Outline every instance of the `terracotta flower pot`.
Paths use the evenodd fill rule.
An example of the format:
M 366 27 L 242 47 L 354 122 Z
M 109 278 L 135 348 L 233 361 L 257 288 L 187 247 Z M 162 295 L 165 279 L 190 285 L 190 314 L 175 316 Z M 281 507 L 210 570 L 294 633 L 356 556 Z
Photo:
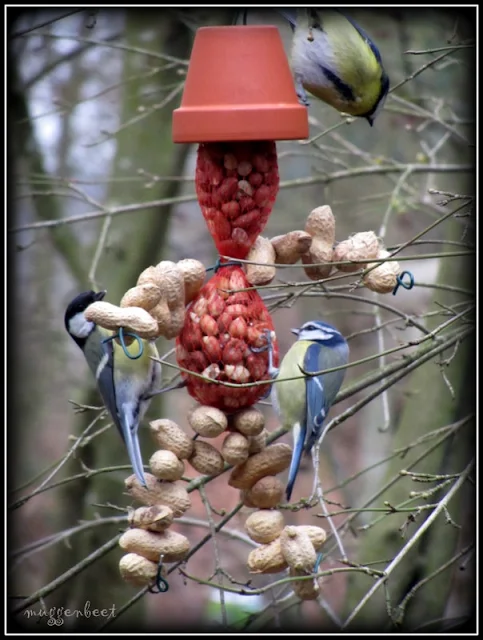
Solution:
M 288 61 L 278 29 L 274 26 L 223 26 L 200 28 L 196 34 L 188 70 L 181 106 L 173 112 L 173 141 L 177 143 L 190 142 L 303 139 L 308 137 L 308 110 L 298 102 Z

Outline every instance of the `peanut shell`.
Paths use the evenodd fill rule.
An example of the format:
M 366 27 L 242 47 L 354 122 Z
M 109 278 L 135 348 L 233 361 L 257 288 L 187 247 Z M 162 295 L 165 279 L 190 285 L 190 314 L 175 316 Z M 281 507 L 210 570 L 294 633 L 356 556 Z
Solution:
M 263 264 L 245 264 L 246 276 L 249 283 L 255 286 L 260 286 L 268 284 L 272 281 L 276 274 L 276 268 L 272 266 L 275 262 L 276 257 L 275 250 L 270 240 L 262 236 L 258 236 L 251 248 L 246 260 L 261 263 Z
M 167 304 L 166 300 L 162 295 L 157 303 L 150 311 L 151 316 L 157 321 L 158 327 L 158 336 L 164 336 L 166 337 L 165 333 L 170 333 L 171 321 L 171 313 Z
M 269 543 L 251 551 L 248 557 L 247 564 L 250 573 L 277 573 L 287 568 L 288 564 L 282 553 L 281 538 L 279 537 Z M 306 533 L 317 551 L 322 545 L 321 540 L 325 541 L 325 531 L 319 527 L 302 525 L 294 528 Z M 312 565 L 310 572 L 314 569 Z
M 210 444 L 202 441 L 196 440 L 194 443 L 194 448 L 192 456 L 189 458 L 189 462 L 195 470 L 202 474 L 211 475 L 217 474 L 222 472 L 224 468 L 224 462 L 222 457 L 218 450 Z
M 292 526 L 286 526 L 281 533 L 280 538 L 282 554 L 290 568 L 299 571 L 311 572 L 315 564 L 317 558 L 317 554 L 308 534 L 298 527 Z
M 165 505 L 155 505 L 151 506 L 145 506 L 131 510 L 128 516 L 128 521 L 131 528 L 139 528 L 154 532 L 161 532 L 168 528 L 172 524 L 174 516 L 172 509 Z
M 245 506 L 254 507 L 261 509 L 270 509 L 275 507 L 282 501 L 284 492 L 284 486 L 280 479 L 274 476 L 265 476 L 255 483 L 252 488 L 244 491 L 242 497 Z
M 184 286 L 184 277 L 182 271 L 178 269 L 175 263 L 170 261 L 162 261 L 155 266 L 158 285 L 166 295 L 166 299 L 170 310 L 172 311 L 176 309 L 180 306 L 184 306 L 185 295 Z
M 155 284 L 157 287 L 157 283 L 156 268 L 153 266 L 149 266 L 140 274 L 137 281 L 137 285 L 142 285 L 148 283 Z
M 161 298 L 161 291 L 158 286 L 152 283 L 144 283 L 128 290 L 121 299 L 120 306 L 121 308 L 126 307 L 138 307 L 149 311 L 158 304 Z
M 157 480 L 153 475 L 145 472 L 145 477 L 147 488 L 141 485 L 135 475 L 129 476 L 125 481 L 125 487 L 127 491 L 133 498 L 146 505 L 168 505 L 172 510 L 175 518 L 179 517 L 191 507 L 191 501 L 187 492 L 180 484 L 176 483 Z
M 303 254 L 307 253 L 310 248 L 312 241 L 312 236 L 305 231 L 296 230 L 280 236 L 277 236 L 271 239 L 271 243 L 275 250 L 275 264 L 294 264 L 299 260 Z
M 215 438 L 225 431 L 228 423 L 225 414 L 220 410 L 216 408 L 207 406 L 199 406 L 191 410 L 188 416 L 188 421 L 193 430 L 201 436 L 207 438 Z
M 187 459 L 193 454 L 193 442 L 188 436 L 174 421 L 167 419 L 160 419 L 150 422 L 150 429 L 155 441 L 161 449 L 166 449 L 173 452 L 179 459 Z
M 140 529 L 130 529 L 123 533 L 119 540 L 119 544 L 122 549 L 131 553 L 135 553 L 153 562 L 158 563 L 161 555 L 163 556 L 163 562 L 169 563 L 181 560 L 186 556 L 190 548 L 189 540 L 183 535 L 169 529 L 161 533 L 155 533 Z
M 307 219 L 304 230 L 314 238 L 322 239 L 327 244 L 332 246 L 335 239 L 335 219 L 330 206 L 326 205 L 323 205 L 312 210 Z
M 258 453 L 264 449 L 267 445 L 268 431 L 264 428 L 260 434 L 252 436 L 248 436 L 249 444 L 249 453 L 250 455 Z
M 336 268 L 342 272 L 353 272 L 366 267 L 368 263 L 358 263 L 357 260 L 367 260 L 377 258 L 380 247 L 379 239 L 373 231 L 357 233 L 345 240 L 337 244 L 333 251 L 332 262 L 347 261 L 351 261 L 355 264 L 343 265 L 337 265 Z
M 307 266 L 303 268 L 307 276 L 312 280 L 318 280 L 328 278 L 332 269 L 332 259 L 333 251 L 332 244 L 329 244 L 319 237 L 315 237 L 308 252 L 302 256 L 302 261 L 304 265 L 309 265 L 323 263 L 319 266 Z
M 280 511 L 272 510 L 260 510 L 251 514 L 247 519 L 245 523 L 245 528 L 251 539 L 258 543 L 265 544 L 270 542 L 280 536 L 284 526 L 284 519 L 283 515 Z
M 189 304 L 196 296 L 200 290 L 204 282 L 206 274 L 205 268 L 203 264 L 197 260 L 191 259 L 184 259 L 177 262 L 176 266 L 183 276 L 184 281 L 185 305 Z
M 173 481 L 179 480 L 182 476 L 184 472 L 184 464 L 172 451 L 166 450 L 158 450 L 150 458 L 149 464 L 151 471 L 156 478 L 160 480 Z
M 248 458 L 249 454 L 249 443 L 246 437 L 239 433 L 229 433 L 224 439 L 221 450 L 221 454 L 223 458 L 228 464 L 233 465 L 240 464 Z
M 96 301 L 88 306 L 84 313 L 86 319 L 95 323 L 104 328 L 113 330 L 122 327 L 135 333 L 141 338 L 152 339 L 156 337 L 158 326 L 156 320 L 144 309 L 137 307 L 132 307 L 122 308 L 105 301 Z
M 174 338 L 178 336 L 182 331 L 185 319 L 185 312 L 184 303 L 181 303 L 179 306 L 171 310 L 171 316 L 169 325 L 164 330 L 163 335 L 169 340 Z
M 119 567 L 120 573 L 123 579 L 134 586 L 145 586 L 153 583 L 156 578 L 158 570 L 158 562 L 153 562 L 135 553 L 127 553 L 119 560 Z
M 290 446 L 284 443 L 277 443 L 268 446 L 259 453 L 255 454 L 247 459 L 244 463 L 236 466 L 231 473 L 228 484 L 233 487 L 240 489 L 249 489 L 259 480 L 265 476 L 270 475 L 274 475 L 284 470 L 289 466 L 292 454 L 292 450 Z
M 262 433 L 265 421 L 263 413 L 257 409 L 252 407 L 250 407 L 233 415 L 230 420 L 231 424 L 237 431 L 246 436 L 256 436 Z
M 392 292 L 397 283 L 397 277 L 401 270 L 400 264 L 396 261 L 389 261 L 381 264 L 366 274 L 363 278 L 364 285 L 371 290 L 377 293 L 388 293 Z M 381 250 L 376 258 L 382 259 L 390 256 L 390 253 L 384 250 Z M 370 263 L 364 266 L 368 268 L 373 266 L 377 263 Z
M 317 579 L 305 580 L 298 580 L 291 582 L 291 585 L 295 594 L 302 600 L 315 600 L 320 594 L 320 588 Z M 290 569 L 289 574 L 292 577 L 298 577 L 308 575 L 305 571 Z
M 252 550 L 249 554 L 247 560 L 247 566 L 250 573 L 261 574 L 265 574 L 278 573 L 285 570 L 288 566 L 281 552 L 281 545 L 279 537 L 269 543 Z
M 319 551 L 325 543 L 326 539 L 326 534 L 325 530 L 321 527 L 316 526 L 312 525 L 300 525 L 296 527 L 306 533 L 309 537 L 314 547 L 315 551 Z

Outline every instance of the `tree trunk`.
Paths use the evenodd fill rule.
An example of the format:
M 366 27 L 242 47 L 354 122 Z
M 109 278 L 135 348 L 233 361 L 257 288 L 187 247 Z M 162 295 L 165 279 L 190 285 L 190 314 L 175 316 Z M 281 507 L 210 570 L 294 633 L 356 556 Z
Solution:
M 406 402 L 399 420 L 394 439 L 394 449 L 402 448 L 424 434 L 455 422 L 471 413 L 474 400 L 474 337 L 470 336 L 459 345 L 455 356 L 445 368 L 432 361 L 412 373 L 406 385 Z M 387 583 L 392 608 L 396 607 L 414 585 L 432 573 L 454 555 L 460 531 L 445 521 L 445 514 L 441 514 L 432 526 L 424 533 L 391 574 Z M 404 539 L 399 529 L 407 520 L 408 512 L 387 516 L 377 525 L 365 532 L 359 548 L 358 561 L 364 565 L 377 560 L 388 563 L 417 531 L 430 514 L 431 510 L 421 512 L 407 528 Z M 474 422 L 472 421 L 418 463 L 412 471 L 433 474 L 447 474 L 462 473 L 474 454 Z M 451 568 L 420 588 L 415 597 L 409 600 L 401 625 L 406 630 L 442 617 L 451 587 Z M 381 587 L 354 619 L 351 629 L 357 631 L 383 629 L 388 623 L 384 589 Z M 437 283 L 456 286 L 472 287 L 471 275 L 474 270 L 473 259 L 465 257 L 442 259 Z M 382 506 L 385 500 L 395 507 L 409 498 L 410 491 L 428 491 L 435 483 L 415 483 L 408 477 L 402 478 L 378 497 L 376 506 Z M 350 613 L 372 585 L 373 579 L 363 574 L 350 574 L 346 616 Z M 403 469 L 411 469 L 412 462 L 422 453 L 419 447 L 410 450 L 406 455 L 394 458 L 387 467 L 383 485 Z M 464 497 L 469 488 L 466 484 L 448 506 L 451 519 L 462 525 Z M 447 307 L 462 299 L 461 294 L 437 289 L 433 300 Z M 448 223 L 448 240 L 461 239 L 462 225 L 455 220 Z M 426 499 L 422 498 L 412 504 L 437 503 L 448 490 L 448 486 Z M 428 329 L 435 329 L 442 321 L 441 316 L 435 316 L 428 323 Z M 454 391 L 454 399 L 443 379 L 442 368 Z M 447 352 L 442 359 L 451 357 L 453 353 Z M 383 564 L 374 566 L 381 570 Z M 427 444 L 428 450 L 433 441 Z
M 104 251 L 98 267 L 98 280 L 108 291 L 108 299 L 116 304 L 128 288 L 134 285 L 139 274 L 144 268 L 162 259 L 172 207 L 165 207 L 143 211 L 116 219 L 110 229 L 109 246 Z M 139 168 L 160 176 L 182 175 L 189 146 L 174 145 L 171 140 L 171 113 L 178 104 L 171 104 L 155 111 L 140 122 L 131 124 L 116 134 L 117 144 L 114 177 L 133 176 Z M 56 605 L 82 609 L 88 600 L 94 608 L 109 608 L 131 598 L 133 591 L 120 580 L 118 568 L 120 552 L 107 555 L 56 591 L 51 598 Z M 81 519 L 92 519 L 99 511 L 92 503 L 124 504 L 122 479 L 131 473 L 127 471 L 121 474 L 102 474 L 66 484 L 58 497 L 62 508 L 58 522 L 58 530 L 70 527 Z M 56 577 L 94 551 L 120 530 L 117 526 L 94 529 L 71 541 L 72 547 L 68 554 L 60 545 L 52 565 L 51 579 Z M 113 429 L 82 447 L 82 461 L 89 469 L 129 464 L 127 453 L 118 433 Z M 130 51 L 125 52 L 123 74 L 124 79 L 121 124 L 139 115 L 138 107 L 145 101 L 141 95 L 147 81 L 143 78 L 133 82 L 131 78 L 140 72 L 140 60 L 147 61 L 144 57 Z M 163 198 L 178 195 L 181 182 L 156 182 L 157 187 L 147 192 L 143 182 L 115 180 L 110 199 L 122 204 L 141 202 L 147 198 Z M 185 59 L 189 57 L 191 38 L 186 29 L 168 19 L 157 27 L 157 43 L 152 43 L 151 50 Z M 149 13 L 126 12 L 126 39 L 128 46 L 146 48 L 142 38 L 143 30 L 154 27 Z M 168 93 L 172 84 L 179 81 L 179 76 L 170 69 L 156 75 L 158 90 Z M 138 604 L 123 619 L 123 629 L 128 625 L 142 626 L 142 605 Z M 146 437 L 146 429 L 141 428 L 140 439 L 144 460 L 148 460 L 152 445 Z M 152 401 L 148 416 L 161 415 L 161 397 Z M 82 433 L 92 418 L 92 414 L 82 414 L 76 433 Z M 80 460 L 73 460 L 68 466 L 67 475 L 81 472 Z M 97 392 L 90 391 L 86 396 L 86 404 L 100 404 Z M 79 620 L 73 623 L 78 630 Z M 99 625 L 99 619 L 92 624 Z

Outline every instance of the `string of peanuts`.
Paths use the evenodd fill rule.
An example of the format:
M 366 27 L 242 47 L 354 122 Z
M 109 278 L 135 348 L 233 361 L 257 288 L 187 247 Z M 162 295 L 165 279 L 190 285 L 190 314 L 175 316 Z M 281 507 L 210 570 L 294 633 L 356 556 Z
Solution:
M 277 475 L 289 467 L 292 449 L 282 442 L 266 446 L 267 433 L 262 412 L 252 407 L 227 417 L 222 411 L 212 407 L 198 406 L 189 413 L 188 421 L 195 434 L 208 439 L 215 438 L 226 432 L 220 451 L 207 441 L 190 439 L 182 428 L 168 418 L 150 422 L 150 428 L 157 444 L 163 448 L 154 453 L 149 462 L 152 474 L 145 474 L 147 489 L 141 486 L 134 474 L 125 480 L 126 491 L 135 499 L 146 505 L 131 512 L 129 516 L 130 529 L 121 536 L 119 544 L 126 553 L 120 560 L 120 573 L 127 582 L 140 586 L 152 584 L 157 577 L 159 557 L 163 557 L 163 565 L 182 560 L 189 551 L 189 542 L 186 537 L 168 529 L 191 505 L 189 494 L 178 482 L 184 472 L 183 460 L 187 460 L 197 472 L 210 476 L 221 474 L 226 464 L 235 465 L 228 480 L 229 485 L 240 490 L 240 498 L 245 506 L 257 509 L 246 520 L 245 527 L 250 538 L 261 545 L 249 554 L 247 561 L 248 570 L 254 574 L 277 573 L 289 568 L 291 576 L 301 576 L 311 572 L 316 560 L 316 552 L 320 550 L 327 537 L 323 528 L 315 526 L 285 526 L 284 516 L 276 507 L 282 499 L 284 487 Z M 317 598 L 319 588 L 317 580 L 294 582 L 294 590 L 301 599 Z
M 276 264 L 295 264 L 299 259 L 303 262 L 306 275 L 313 280 L 321 280 L 329 277 L 334 268 L 345 273 L 355 272 L 363 268 L 369 269 L 363 278 L 363 284 L 372 291 L 379 293 L 391 293 L 397 283 L 397 277 L 401 270 L 399 263 L 395 261 L 377 263 L 390 256 L 373 231 L 355 233 L 347 239 L 335 244 L 335 219 L 330 206 L 324 205 L 313 210 L 306 220 L 305 231 L 298 230 L 270 239 L 258 236 L 247 257 L 247 261 L 257 263 L 244 265 L 248 282 L 256 287 L 269 284 L 276 275 Z M 86 318 L 107 329 L 116 329 L 123 327 L 131 330 L 142 338 L 156 339 L 162 336 L 168 339 L 178 336 L 184 326 L 185 308 L 198 294 L 204 282 L 206 271 L 202 263 L 193 259 L 185 259 L 178 262 L 162 261 L 158 265 L 149 267 L 140 274 L 136 286 L 125 292 L 119 306 L 103 301 L 92 303 L 86 311 Z M 353 264 L 332 264 L 345 261 Z M 360 262 L 374 259 L 374 263 Z
M 370 231 L 356 233 L 341 242 L 335 243 L 336 221 L 330 205 L 324 205 L 314 209 L 307 218 L 304 231 L 299 230 L 269 239 L 258 236 L 246 259 L 260 264 L 246 265 L 247 280 L 254 286 L 262 286 L 270 283 L 276 275 L 276 268 L 273 264 L 295 264 L 300 259 L 305 266 L 304 270 L 308 278 L 315 281 L 327 279 L 335 269 L 344 273 L 352 273 L 362 269 L 367 269 L 367 273 L 363 276 L 363 284 L 369 289 L 378 293 L 391 293 L 397 284 L 397 278 L 401 270 L 399 263 L 395 261 L 377 263 L 390 256 L 375 233 Z M 351 264 L 332 264 L 340 262 L 350 262 Z M 374 263 L 360 262 L 374 259 Z
M 283 514 L 277 508 L 283 498 L 284 486 L 278 475 L 288 469 L 292 453 L 291 447 L 282 443 L 268 444 L 263 414 L 253 406 L 229 415 L 212 406 L 197 405 L 188 415 L 188 422 L 195 434 L 194 440 L 171 419 L 158 419 L 150 423 L 150 431 L 158 447 L 149 462 L 151 473 L 145 474 L 147 487 L 142 487 L 134 475 L 125 480 L 125 487 L 129 495 L 144 506 L 130 510 L 128 517 L 130 528 L 120 537 L 119 545 L 125 552 L 118 565 L 123 579 L 136 586 L 152 585 L 167 573 L 164 565 L 183 560 L 190 551 L 189 539 L 172 529 L 173 522 L 192 506 L 189 495 L 181 483 L 186 461 L 199 473 L 211 476 L 222 474 L 226 464 L 234 466 L 228 480 L 228 485 L 240 490 L 240 498 L 246 507 L 254 509 L 244 524 L 249 537 L 260 546 L 250 552 L 246 562 L 249 572 L 255 574 L 279 573 L 288 569 L 291 577 L 305 576 L 313 572 L 316 558 L 326 539 L 325 529 L 315 526 L 286 526 Z M 330 207 L 326 205 L 314 209 L 307 218 L 304 230 L 297 230 L 269 239 L 258 235 L 247 257 L 247 261 L 257 263 L 243 265 L 247 281 L 255 287 L 270 283 L 276 275 L 276 264 L 292 264 L 302 261 L 306 275 L 314 281 L 328 278 L 334 269 L 349 273 L 374 265 L 389 255 L 373 231 L 357 233 L 335 245 L 335 219 Z M 206 271 L 202 263 L 191 258 L 177 262 L 163 261 L 144 270 L 140 275 L 135 286 L 126 292 L 118 306 L 102 301 L 93 303 L 86 311 L 86 318 L 107 329 L 127 329 L 146 339 L 154 340 L 162 336 L 171 340 L 179 335 L 204 283 Z M 363 278 L 364 285 L 378 293 L 389 293 L 394 289 L 400 268 L 397 262 L 390 261 L 373 268 Z M 315 599 L 321 587 L 316 579 L 292 582 L 293 591 L 302 599 Z M 212 439 L 226 433 L 220 451 L 210 443 L 198 438 Z M 332 265 L 346 260 L 353 264 Z M 206 323 L 199 321 L 201 331 Z

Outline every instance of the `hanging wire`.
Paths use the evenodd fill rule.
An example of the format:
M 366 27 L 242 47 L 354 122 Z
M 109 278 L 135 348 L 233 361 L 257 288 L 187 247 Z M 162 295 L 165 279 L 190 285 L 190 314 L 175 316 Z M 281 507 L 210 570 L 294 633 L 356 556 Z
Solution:
M 250 350 L 255 353 L 262 353 L 268 351 L 268 357 L 269 373 L 272 380 L 277 377 L 278 371 L 273 365 L 273 344 L 270 329 L 264 329 L 263 334 L 266 344 L 260 347 L 250 347 Z M 272 388 L 272 384 L 267 385 L 267 389 L 263 396 L 259 400 L 265 400 L 269 398 L 271 394 Z
M 206 268 L 205 272 L 209 272 L 212 271 L 216 274 L 219 269 L 223 267 L 234 266 L 241 266 L 241 263 L 239 261 L 233 260 L 225 262 L 221 261 L 221 257 L 218 257 L 214 266 Z
M 125 355 L 130 359 L 134 360 L 138 359 L 143 355 L 144 349 L 144 344 L 142 339 L 138 335 L 134 333 L 129 331 L 125 331 L 123 327 L 120 327 L 117 333 L 103 340 L 103 343 L 111 341 L 118 338 L 122 347 Z M 139 348 L 139 352 L 133 356 L 128 350 L 128 348 L 124 340 L 125 336 L 131 337 L 137 341 Z
M 166 579 L 162 577 L 163 561 L 164 554 L 160 554 L 160 557 L 158 563 L 158 567 L 155 582 L 156 591 L 154 587 L 148 587 L 149 592 L 155 594 L 167 592 L 169 588 L 169 585 Z
M 325 554 L 323 552 L 319 552 L 314 566 L 314 571 L 312 572 L 316 573 L 318 572 L 320 565 L 323 559 Z
M 241 13 L 242 19 L 242 24 L 243 26 L 247 26 L 248 9 L 245 8 Z M 234 15 L 234 17 L 232 21 L 232 26 L 236 26 L 238 24 L 238 20 L 240 16 L 240 12 L 236 11 Z
M 400 286 L 408 290 L 412 289 L 415 283 L 413 274 L 409 271 L 404 271 L 396 277 L 397 283 L 392 292 L 395 296 Z M 404 276 L 408 276 L 409 280 L 408 283 L 404 282 Z

